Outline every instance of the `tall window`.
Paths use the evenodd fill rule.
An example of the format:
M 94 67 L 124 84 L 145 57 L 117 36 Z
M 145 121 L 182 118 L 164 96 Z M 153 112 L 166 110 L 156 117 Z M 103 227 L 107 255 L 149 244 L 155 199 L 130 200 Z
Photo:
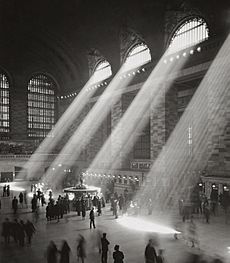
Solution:
M 28 136 L 38 138 L 47 136 L 49 132 L 53 127 L 55 122 L 55 103 L 56 105 L 55 96 L 55 92 L 56 86 L 52 79 L 42 74 L 37 74 L 31 78 L 28 84 Z
M 128 54 L 126 59 L 124 63 L 125 70 L 130 70 L 141 66 L 151 61 L 151 56 L 150 51 L 146 44 L 142 43 L 135 46 L 131 50 Z
M 179 27 L 174 34 L 170 42 L 168 51 L 169 53 L 173 53 L 188 47 L 199 43 L 207 39 L 209 35 L 209 31 L 206 22 L 201 18 L 193 18 L 188 20 L 180 26 Z
M 0 73 L 0 137 L 3 138 L 8 138 L 10 129 L 9 112 L 10 108 L 9 99 L 10 101 L 9 86 L 9 82 L 7 76 L 2 73 Z
M 112 75 L 111 64 L 110 66 L 109 62 L 104 60 L 104 61 L 99 62 L 96 67 L 93 74 L 92 81 L 94 83 L 96 83 L 104 80 L 108 78 Z
M 148 121 L 148 122 L 142 131 L 141 134 L 139 134 L 138 138 L 134 146 L 134 158 L 137 159 L 150 159 L 150 121 Z

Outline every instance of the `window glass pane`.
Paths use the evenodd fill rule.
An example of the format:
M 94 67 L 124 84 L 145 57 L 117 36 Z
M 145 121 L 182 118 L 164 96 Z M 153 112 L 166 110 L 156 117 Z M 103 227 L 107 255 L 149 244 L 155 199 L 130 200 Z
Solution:
M 10 100 L 9 85 L 9 81 L 7 77 L 2 73 L 0 73 L 0 137 L 3 138 L 8 138 L 10 129 L 9 114 Z
M 35 76 L 29 81 L 28 88 L 28 137 L 45 137 L 50 131 L 54 124 L 55 118 L 51 118 L 48 116 L 55 116 L 55 90 L 56 86 L 52 79 L 44 75 L 40 74 Z
M 124 70 L 130 70 L 141 66 L 151 61 L 151 56 L 149 48 L 143 43 L 141 44 L 136 46 L 131 50 L 127 56 L 126 60 L 124 64 Z
M 209 31 L 206 22 L 201 18 L 195 18 L 188 20 L 184 23 L 177 29 L 170 42 L 168 53 L 174 53 L 185 48 L 195 45 L 207 39 L 209 35 Z
M 96 67 L 93 74 L 92 79 L 92 83 L 94 83 L 102 81 L 108 78 L 112 75 L 112 72 L 110 64 L 106 61 L 103 61 L 99 63 Z

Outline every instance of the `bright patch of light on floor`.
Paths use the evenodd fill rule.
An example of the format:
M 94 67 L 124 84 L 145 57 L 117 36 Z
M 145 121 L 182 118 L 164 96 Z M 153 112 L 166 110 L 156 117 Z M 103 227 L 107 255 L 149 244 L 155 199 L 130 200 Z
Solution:
M 26 190 L 24 188 L 13 185 L 14 186 L 10 186 L 10 190 L 13 191 L 18 192 L 22 192 Z
M 128 216 L 124 216 L 119 218 L 118 217 L 117 222 L 120 224 L 125 227 L 139 231 L 156 233 L 165 234 L 180 234 L 180 232 L 174 229 L 167 226 L 162 225 L 152 222 L 142 219 Z
M 31 198 L 34 196 L 34 195 L 35 194 L 31 192 L 26 195 Z

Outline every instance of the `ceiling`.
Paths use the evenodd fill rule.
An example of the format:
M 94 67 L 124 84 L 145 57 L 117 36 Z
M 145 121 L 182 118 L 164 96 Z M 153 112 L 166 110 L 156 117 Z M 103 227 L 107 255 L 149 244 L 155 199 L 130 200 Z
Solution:
M 178 10 L 182 11 L 189 8 L 195 8 L 198 4 L 200 8 L 214 10 L 220 6 L 216 0 L 203 1 L 193 0 L 188 1 L 174 0 L 71 0 L 4 0 L 0 0 L 0 31 L 1 35 L 0 48 L 0 66 L 16 79 L 25 76 L 25 80 L 31 73 L 40 71 L 47 72 L 53 75 L 64 91 L 76 89 L 83 86 L 88 78 L 88 60 L 87 55 L 91 48 L 97 48 L 110 63 L 115 72 L 119 67 L 120 59 L 120 43 L 119 34 L 122 27 L 128 26 L 141 33 L 150 49 L 156 49 L 156 43 L 159 44 L 164 35 L 164 15 L 167 10 Z M 224 6 L 225 0 L 223 0 L 222 9 Z M 228 4 L 226 0 L 226 6 L 230 5 Z

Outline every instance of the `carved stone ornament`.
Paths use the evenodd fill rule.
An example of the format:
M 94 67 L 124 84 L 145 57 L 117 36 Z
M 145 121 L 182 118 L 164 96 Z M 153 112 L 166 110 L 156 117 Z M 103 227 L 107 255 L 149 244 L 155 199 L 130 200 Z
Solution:
M 91 48 L 87 55 L 88 59 L 89 75 L 90 76 L 92 76 L 93 72 L 94 72 L 95 68 L 100 61 L 102 61 L 106 60 L 102 54 L 96 49 L 95 48 Z
M 133 47 L 139 44 L 145 43 L 144 38 L 138 33 L 132 29 L 127 27 L 123 27 L 120 32 L 120 61 L 122 65 L 126 59 L 127 55 Z

